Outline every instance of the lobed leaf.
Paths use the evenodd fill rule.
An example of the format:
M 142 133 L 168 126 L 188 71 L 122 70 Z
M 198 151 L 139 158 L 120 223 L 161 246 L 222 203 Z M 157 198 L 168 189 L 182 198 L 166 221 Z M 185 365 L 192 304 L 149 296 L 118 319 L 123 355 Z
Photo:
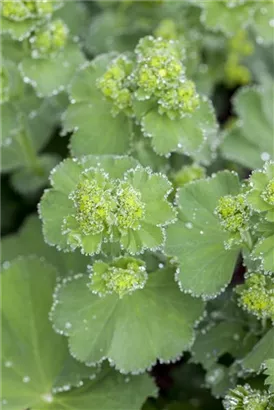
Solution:
M 240 248 L 225 249 L 224 243 L 228 234 L 223 231 L 217 217 L 214 213 L 219 197 L 229 194 L 234 195 L 239 192 L 239 182 L 236 175 L 227 171 L 223 171 L 210 178 L 197 181 L 187 184 L 178 191 L 178 205 L 179 209 L 178 222 L 172 225 L 167 228 L 167 239 L 165 248 L 167 253 L 177 258 L 179 266 L 179 270 L 176 277 L 182 290 L 190 293 L 196 296 L 201 296 L 205 298 L 213 298 L 225 288 L 231 280 L 234 268 Z
M 180 293 L 173 279 L 171 270 L 163 269 L 150 274 L 144 289 L 135 291 L 132 295 L 126 295 L 121 299 L 116 295 L 109 295 L 101 298 L 91 292 L 88 288 L 88 277 L 84 275 L 63 283 L 58 289 L 52 315 L 55 327 L 59 331 L 64 332 L 69 338 L 70 351 L 81 361 L 93 363 L 102 361 L 105 357 L 123 373 L 131 372 L 138 373 L 153 365 L 157 359 L 163 362 L 174 360 L 193 343 L 194 332 L 193 327 L 202 315 L 203 309 L 202 301 Z M 70 329 L 65 326 L 67 322 L 71 323 Z
M 94 409 L 103 408 L 107 410 L 121 409 L 126 410 L 130 408 L 137 410 L 148 395 L 155 395 L 155 386 L 148 376 L 144 375 L 128 380 L 111 370 L 101 376 L 98 381 L 86 382 L 89 378 L 93 379 L 96 374 L 93 368 L 87 368 L 82 364 L 70 357 L 64 338 L 53 331 L 48 317 L 48 313 L 52 300 L 52 294 L 56 279 L 56 272 L 54 268 L 42 262 L 37 258 L 26 258 L 13 261 L 1 275 L 1 283 L 3 288 L 2 317 L 4 330 L 3 347 L 3 389 L 2 404 L 10 409 L 17 410 L 30 407 L 34 410 L 51 408 L 58 409 Z M 84 387 L 78 389 L 71 389 L 76 384 Z

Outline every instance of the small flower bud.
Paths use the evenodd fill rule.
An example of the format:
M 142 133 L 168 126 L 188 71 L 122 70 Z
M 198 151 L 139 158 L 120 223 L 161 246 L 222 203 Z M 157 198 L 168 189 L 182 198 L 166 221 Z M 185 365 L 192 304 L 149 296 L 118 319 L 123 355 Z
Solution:
M 206 176 L 204 168 L 198 165 L 194 164 L 190 165 L 188 165 L 183 167 L 177 172 L 172 175 L 171 178 L 175 187 L 178 188 L 183 186 L 187 183 L 195 180 L 203 178 Z
M 32 37 L 30 39 L 33 57 L 48 57 L 49 55 L 53 55 L 63 49 L 66 44 L 68 35 L 68 29 L 62 20 L 55 20 L 42 28 L 36 31 L 35 35 Z
M 135 290 L 143 288 L 147 280 L 148 276 L 145 267 L 145 263 L 141 260 L 130 257 L 115 258 L 110 264 L 99 261 L 95 262 L 92 268 L 92 272 L 90 276 L 91 280 L 89 287 L 92 291 L 100 296 L 104 296 L 108 294 L 115 293 L 121 298 L 127 294 L 131 294 Z
M 252 273 L 247 279 L 244 285 L 241 285 L 236 288 L 236 291 L 239 296 L 238 300 L 240 305 L 244 309 L 260 318 L 268 317 L 274 320 L 274 281 L 273 279 L 262 274 Z
M 261 392 L 253 389 L 247 384 L 243 386 L 238 386 L 234 389 L 229 391 L 229 392 L 225 397 L 223 403 L 225 410 L 267 410 L 271 408 L 267 406 L 270 404 L 270 395 L 264 392 Z
M 218 205 L 216 209 L 216 213 L 220 220 L 221 224 L 225 230 L 232 233 L 236 233 L 246 229 L 250 214 L 244 195 L 239 195 L 235 196 L 227 195 L 228 196 L 221 197 L 219 201 Z

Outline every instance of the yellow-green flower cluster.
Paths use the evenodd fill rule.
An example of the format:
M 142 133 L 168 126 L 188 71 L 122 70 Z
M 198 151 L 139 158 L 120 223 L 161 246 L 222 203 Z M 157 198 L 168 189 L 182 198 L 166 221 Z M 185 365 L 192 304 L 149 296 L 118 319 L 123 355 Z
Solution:
M 140 221 L 144 215 L 144 205 L 141 200 L 141 196 L 140 192 L 136 191 L 131 185 L 126 182 L 122 182 L 118 187 L 117 192 L 117 225 L 120 232 L 126 231 L 129 229 L 134 229 L 134 230 L 139 228 Z
M 265 219 L 271 222 L 274 222 L 274 162 L 269 162 L 265 163 L 263 170 L 254 171 L 249 179 L 249 183 L 250 189 L 247 195 L 247 201 L 252 209 L 264 215 Z
M 68 29 L 62 20 L 58 19 L 50 23 L 36 31 L 34 36 L 30 38 L 30 42 L 32 50 L 32 55 L 34 58 L 45 57 L 55 54 L 62 50 L 66 44 L 68 36 Z
M 146 270 L 144 261 L 130 257 L 115 258 L 110 264 L 108 264 L 101 261 L 97 261 L 93 264 L 92 271 L 90 276 L 91 280 L 89 287 L 92 291 L 102 297 L 108 294 L 116 293 L 121 298 L 127 294 L 131 294 L 135 290 L 143 288 L 146 282 L 148 276 Z
M 231 233 L 238 233 L 242 231 L 246 230 L 249 219 L 250 213 L 249 209 L 246 203 L 245 195 L 239 194 L 241 195 L 234 196 L 228 195 L 220 198 L 217 206 L 215 211 L 219 218 L 222 226 L 225 230 Z
M 137 88 L 135 95 L 138 100 L 152 99 L 157 101 L 160 114 L 166 114 L 172 119 L 183 116 L 194 111 L 199 106 L 199 97 L 196 91 L 194 83 L 185 77 L 185 70 L 182 61 L 182 51 L 180 50 L 176 41 L 159 38 L 154 38 L 149 36 L 141 39 L 135 51 L 137 58 L 137 64 L 133 76 Z
M 114 60 L 111 64 L 106 72 L 102 77 L 97 80 L 97 85 L 104 95 L 109 101 L 113 103 L 112 113 L 115 115 L 122 111 L 130 115 L 132 114 L 132 97 L 130 88 L 130 81 L 129 76 L 131 73 L 133 64 L 131 60 L 126 56 L 121 55 Z
M 193 165 L 188 165 L 183 167 L 177 172 L 172 175 L 171 178 L 175 187 L 177 188 L 181 187 L 190 182 L 199 179 L 203 178 L 206 176 L 205 169 L 202 167 L 196 164 L 191 164 Z
M 247 384 L 243 386 L 238 386 L 232 390 L 232 388 L 225 397 L 223 403 L 225 410 L 271 410 L 271 403 L 270 405 L 271 398 L 270 394 L 253 389 Z
M 43 16 L 51 15 L 54 9 L 52 0 L 13 0 L 15 1 L 7 0 L 2 0 L 2 16 L 11 20 L 18 21 L 24 20 L 28 18 L 45 17 Z
M 228 55 L 226 63 L 224 68 L 226 81 L 228 85 L 232 87 L 238 85 L 243 85 L 248 84 L 251 80 L 251 74 L 249 70 L 246 66 L 241 63 L 242 58 L 251 55 L 254 51 L 254 47 L 252 43 L 248 40 L 246 31 L 240 30 L 237 34 L 230 39 L 228 45 Z
M 238 293 L 239 297 L 239 303 L 244 309 L 260 318 L 270 318 L 274 321 L 274 280 L 270 277 L 257 273 L 252 273 L 247 279 L 244 285 L 241 285 L 236 288 L 236 292 Z
M 104 231 L 111 235 L 113 230 L 117 229 L 122 235 L 127 233 L 128 229 L 138 230 L 140 226 L 140 221 L 144 215 L 144 205 L 141 200 L 141 194 L 127 182 L 117 182 L 109 178 L 107 174 L 97 172 L 91 176 L 90 172 L 84 173 L 74 192 L 70 196 L 74 203 L 76 210 L 75 218 L 81 231 L 85 235 L 93 235 L 98 234 Z
M 71 196 L 74 202 L 76 209 L 76 214 L 75 218 L 78 223 L 81 230 L 85 235 L 101 233 L 106 228 L 114 222 L 114 213 L 116 209 L 116 203 L 112 196 L 112 190 L 113 188 L 111 182 L 109 182 L 107 177 L 103 176 L 98 180 L 89 180 L 86 176 L 79 183 L 75 191 Z

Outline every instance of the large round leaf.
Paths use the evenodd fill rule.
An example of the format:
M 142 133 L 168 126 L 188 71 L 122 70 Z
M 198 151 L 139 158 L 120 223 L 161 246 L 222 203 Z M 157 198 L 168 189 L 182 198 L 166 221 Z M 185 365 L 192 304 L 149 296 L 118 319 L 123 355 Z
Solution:
M 89 381 L 89 378 L 93 379 L 98 371 L 75 361 L 69 354 L 65 339 L 54 332 L 48 318 L 48 314 L 52 301 L 52 295 L 56 280 L 56 273 L 54 268 L 41 262 L 38 258 L 26 258 L 13 261 L 1 275 L 1 283 L 3 292 L 2 309 L 3 336 L 2 345 L 3 370 L 2 403 L 7 409 L 18 410 L 29 408 L 33 410 L 50 409 L 61 410 L 65 409 L 116 410 L 139 410 L 142 404 L 148 395 L 154 395 L 156 389 L 151 379 L 146 375 L 137 376 L 129 380 L 112 370 L 107 369 L 98 375 L 94 381 Z M 84 386 L 78 389 L 72 387 L 77 386 Z
M 111 295 L 101 298 L 90 291 L 87 285 L 90 279 L 86 276 L 78 277 L 66 282 L 58 288 L 52 314 L 53 321 L 56 329 L 68 335 L 71 352 L 81 361 L 95 363 L 107 358 L 112 363 L 122 372 L 140 372 L 154 364 L 157 359 L 164 362 L 176 359 L 186 349 L 193 343 L 194 332 L 193 327 L 203 313 L 203 302 L 188 295 L 182 294 L 173 279 L 173 272 L 169 269 L 162 269 L 149 275 L 148 281 L 144 289 L 135 291 L 132 295 L 125 296 L 120 300 L 117 295 Z

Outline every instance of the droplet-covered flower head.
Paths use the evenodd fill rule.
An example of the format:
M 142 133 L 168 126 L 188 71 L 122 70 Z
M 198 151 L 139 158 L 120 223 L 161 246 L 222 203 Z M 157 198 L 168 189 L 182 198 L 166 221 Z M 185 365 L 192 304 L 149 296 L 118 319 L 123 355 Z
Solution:
M 274 281 L 272 278 L 259 273 L 252 273 L 247 279 L 244 285 L 237 286 L 236 291 L 239 296 L 238 302 L 244 309 L 260 318 L 271 318 L 274 322 Z
M 223 402 L 225 410 L 270 410 L 271 406 L 270 402 L 271 400 L 270 394 L 253 389 L 247 384 L 243 386 L 238 386 L 234 389 L 229 391 L 225 398 Z
M 140 40 L 135 50 L 137 61 L 136 67 L 133 73 L 134 84 L 138 87 L 134 94 L 138 100 L 144 100 L 152 98 L 157 101 L 160 115 L 165 113 L 171 118 L 181 117 L 194 111 L 199 105 L 199 97 L 196 91 L 194 83 L 185 77 L 185 69 L 182 61 L 183 55 L 176 41 L 159 38 L 154 38 L 149 36 Z
M 18 21 L 24 20 L 28 18 L 42 17 L 51 15 L 54 9 L 54 2 L 51 0 L 18 0 L 14 1 L 8 0 L 2 0 L 2 16 L 11 20 Z
M 274 161 L 269 161 L 271 162 L 266 162 L 263 169 L 253 172 L 249 179 L 249 183 L 250 189 L 247 195 L 247 201 L 252 209 L 260 213 L 262 213 L 266 220 L 274 223 Z
M 133 62 L 131 60 L 128 56 L 121 55 L 112 61 L 108 69 L 103 76 L 98 79 L 97 84 L 98 87 L 109 101 L 113 103 L 112 113 L 115 115 L 122 111 L 123 111 L 129 115 L 132 114 L 132 97 L 130 88 L 130 82 L 129 75 L 131 74 Z
M 237 233 L 241 231 L 246 229 L 249 218 L 249 212 L 248 207 L 246 203 L 245 196 L 240 194 L 241 195 L 234 196 L 228 195 L 220 198 L 218 205 L 216 209 L 216 213 L 219 217 L 221 224 L 226 231 L 233 233 Z
M 43 57 L 48 57 L 55 54 L 64 48 L 67 42 L 68 34 L 68 29 L 62 20 L 58 19 L 53 21 L 38 29 L 32 37 L 30 37 L 30 42 L 32 50 L 32 55 L 34 58 Z
M 101 253 L 103 243 L 119 243 L 121 248 L 133 254 L 141 252 L 146 249 L 157 249 L 163 245 L 165 237 L 164 232 L 165 226 L 174 220 L 176 215 L 173 206 L 167 201 L 167 197 L 171 190 L 171 184 L 166 177 L 160 174 L 153 174 L 150 169 L 139 166 L 136 161 L 127 157 L 103 157 L 99 159 L 93 156 L 78 160 L 66 160 L 53 171 L 52 177 L 53 189 L 46 192 L 41 202 L 40 211 L 44 224 L 44 234 L 49 243 L 66 250 L 72 250 L 79 247 L 83 253 L 90 254 Z M 61 174 L 68 178 L 68 184 L 59 185 Z M 53 206 L 58 208 L 57 214 L 49 208 L 51 201 L 55 201 Z
M 117 293 L 121 299 L 125 295 L 131 293 L 136 290 L 144 287 L 148 276 L 146 270 L 144 261 L 130 257 L 121 257 L 115 259 L 109 264 L 101 261 L 97 261 L 93 264 L 92 271 L 90 276 L 91 280 L 89 287 L 92 291 L 100 296 L 105 296 L 106 294 Z
M 185 70 L 182 60 L 184 54 L 176 41 L 148 36 L 141 39 L 135 49 L 133 56 L 121 55 L 114 59 L 107 70 L 104 75 L 97 80 L 97 85 L 107 99 L 113 103 L 112 113 L 115 115 L 121 111 L 133 117 L 135 104 L 141 101 L 145 101 L 149 100 L 158 109 L 160 114 L 167 114 L 170 118 L 181 117 L 188 113 L 192 113 L 199 105 L 199 97 L 196 91 L 194 83 L 185 77 Z

